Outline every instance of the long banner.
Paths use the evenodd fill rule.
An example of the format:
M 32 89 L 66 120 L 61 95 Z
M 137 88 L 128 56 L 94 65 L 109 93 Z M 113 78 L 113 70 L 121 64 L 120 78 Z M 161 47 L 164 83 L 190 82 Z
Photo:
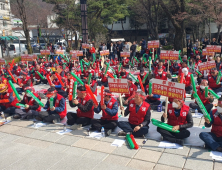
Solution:
M 152 94 L 162 95 L 168 97 L 177 99 L 182 100 L 183 100 L 185 92 L 185 84 L 177 83 L 163 80 L 157 79 L 152 79 Z
M 216 52 L 220 53 L 221 51 L 221 46 L 215 45 L 207 45 L 206 50 L 209 52 Z
M 108 83 L 110 92 L 117 93 L 122 93 L 129 94 L 129 89 L 127 79 L 116 79 L 108 78 Z
M 203 49 L 202 51 L 202 55 L 213 56 L 214 56 L 215 53 L 213 52 L 207 51 L 207 49 Z
M 40 50 L 41 55 L 50 55 L 50 50 Z
M 173 60 L 178 60 L 179 56 L 179 51 L 171 51 L 161 50 L 160 57 L 160 59 Z
M 0 59 L 0 65 L 4 65 L 5 63 L 5 59 Z
M 207 62 L 199 63 L 198 66 L 199 71 L 209 70 L 216 67 L 216 65 L 215 61 L 209 61 Z
M 21 56 L 21 61 L 33 61 L 33 55 L 23 54 Z
M 149 50 L 151 48 L 159 48 L 159 40 L 155 40 L 153 41 L 148 41 L 148 46 Z
M 130 52 L 120 52 L 120 57 L 130 57 Z

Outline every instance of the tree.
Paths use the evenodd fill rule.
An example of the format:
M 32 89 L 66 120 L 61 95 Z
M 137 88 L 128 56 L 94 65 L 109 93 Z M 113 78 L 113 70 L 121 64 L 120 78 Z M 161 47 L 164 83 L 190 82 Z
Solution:
M 40 0 L 11 0 L 11 6 L 12 12 L 17 18 L 21 19 L 22 23 L 22 29 L 23 29 L 26 40 L 27 47 L 28 49 L 28 53 L 31 54 L 32 52 L 29 30 L 29 25 L 37 25 L 39 24 L 43 26 L 47 26 L 47 15 L 48 13 L 49 15 L 51 6 L 48 5 Z
M 176 50 L 180 50 L 183 48 L 184 44 L 185 30 L 185 26 L 186 10 L 186 1 L 184 0 L 174 0 L 170 1 L 168 0 L 163 2 L 163 0 L 159 0 L 160 5 L 165 13 L 167 17 L 171 22 L 174 27 L 175 31 L 174 45 L 174 49 Z

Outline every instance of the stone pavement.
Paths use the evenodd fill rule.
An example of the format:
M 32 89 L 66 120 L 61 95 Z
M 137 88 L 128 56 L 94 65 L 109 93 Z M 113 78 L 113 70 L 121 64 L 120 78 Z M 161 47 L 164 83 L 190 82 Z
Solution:
M 86 129 L 85 127 L 80 130 L 73 131 L 64 135 L 60 135 L 55 133 L 63 129 L 63 127 L 52 124 L 38 128 L 32 128 L 33 122 L 31 121 L 12 120 L 12 122 L 0 127 L 0 169 L 33 170 L 58 169 L 62 170 L 71 169 L 69 170 L 78 169 L 103 170 L 107 169 L 114 170 L 128 170 L 132 169 L 147 170 L 183 170 L 222 170 L 222 162 L 213 161 L 210 156 L 210 152 L 202 148 L 198 147 L 184 146 L 184 149 L 168 149 L 158 148 L 159 142 L 152 140 L 147 140 L 146 144 L 142 144 L 143 139 L 136 139 L 136 141 L 140 147 L 138 150 L 131 150 L 126 143 L 121 147 L 118 148 L 110 145 L 116 139 L 124 139 L 112 133 L 110 137 L 103 138 L 100 140 L 88 137 Z M 194 118 L 194 126 L 202 127 L 204 124 L 204 119 Z M 152 118 L 160 119 L 162 113 L 152 111 Z M 70 108 L 68 104 L 68 110 L 76 110 Z M 43 103 L 47 102 L 44 98 Z M 44 84 L 41 88 L 45 88 Z

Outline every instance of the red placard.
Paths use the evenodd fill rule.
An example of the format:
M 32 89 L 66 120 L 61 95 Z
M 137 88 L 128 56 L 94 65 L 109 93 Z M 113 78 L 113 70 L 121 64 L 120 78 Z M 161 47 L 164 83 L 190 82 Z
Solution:
M 206 50 L 209 52 L 216 52 L 220 53 L 221 51 L 221 46 L 213 45 L 207 45 Z
M 108 83 L 110 92 L 116 93 L 120 93 L 129 94 L 129 88 L 128 84 L 127 79 L 116 79 L 108 78 Z
M 59 54 L 64 55 L 65 50 L 56 50 L 56 54 Z
M 83 43 L 82 46 L 83 49 L 87 48 L 88 50 L 90 47 L 90 45 L 85 43 Z
M 185 92 L 185 84 L 177 83 L 163 80 L 157 79 L 153 79 L 152 82 L 152 94 L 162 95 L 168 97 L 177 99 L 182 100 L 183 100 Z
M 202 55 L 213 56 L 216 54 L 213 52 L 207 51 L 207 49 L 203 49 L 202 51 Z
M 161 50 L 160 57 L 160 59 L 174 60 L 178 60 L 179 56 L 179 51 L 171 51 Z
M 209 61 L 207 62 L 199 63 L 198 66 L 198 70 L 200 71 L 209 70 L 216 67 L 216 65 L 215 61 Z
M 77 53 L 73 53 L 71 57 L 71 60 L 74 60 L 72 61 L 77 60 Z
M 77 56 L 83 56 L 83 51 L 77 51 Z
M 159 48 L 159 40 L 155 40 L 153 41 L 148 41 L 148 46 L 149 50 L 151 48 Z
M 33 61 L 33 56 L 31 55 L 30 55 L 25 54 L 21 55 L 21 61 Z
M 105 55 L 109 55 L 109 53 L 110 55 L 109 50 L 105 50 Z
M 50 50 L 40 50 L 41 55 L 50 55 Z
M 0 65 L 4 65 L 5 63 L 5 59 L 0 59 Z
M 71 50 L 70 53 L 70 55 L 78 53 L 77 52 L 77 50 Z
M 100 51 L 100 56 L 104 56 L 105 55 L 105 51 Z
M 120 52 L 120 57 L 130 57 L 130 52 Z

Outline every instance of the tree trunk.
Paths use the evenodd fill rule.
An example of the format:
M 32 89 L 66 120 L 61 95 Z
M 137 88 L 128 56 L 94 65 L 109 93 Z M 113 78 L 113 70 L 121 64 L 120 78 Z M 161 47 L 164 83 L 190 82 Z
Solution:
M 77 51 L 78 46 L 77 33 L 75 31 L 75 47 Z
M 124 31 L 123 22 L 121 19 L 122 30 Z
M 221 25 L 219 24 L 217 28 L 218 28 L 217 35 L 216 43 L 217 42 L 218 42 L 219 37 L 220 33 Z
M 175 29 L 175 33 L 174 44 L 174 49 L 178 51 L 183 49 L 183 35 L 184 33 L 182 29 Z
M 211 30 L 210 25 L 211 27 L 210 21 L 210 17 L 209 20 L 209 26 L 208 24 L 209 30 L 209 40 L 211 43 Z

